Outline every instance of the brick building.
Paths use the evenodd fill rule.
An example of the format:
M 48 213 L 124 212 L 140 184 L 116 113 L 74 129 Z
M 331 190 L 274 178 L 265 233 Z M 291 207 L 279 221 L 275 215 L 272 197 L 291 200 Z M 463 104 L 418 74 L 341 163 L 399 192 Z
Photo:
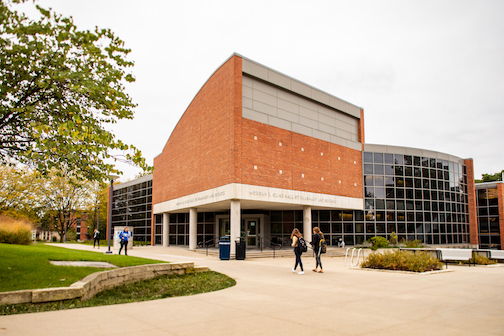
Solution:
M 479 247 L 485 249 L 501 249 L 504 244 L 504 215 L 504 182 L 500 181 L 476 184 L 476 189 L 478 220 L 478 225 Z
M 331 245 L 341 238 L 349 245 L 357 244 L 373 236 L 389 236 L 392 231 L 403 239 L 416 239 L 433 244 L 478 244 L 475 190 L 471 159 L 464 159 L 438 152 L 412 148 L 366 144 L 364 140 L 364 112 L 362 108 L 241 56 L 234 54 L 213 73 L 194 98 L 176 126 L 159 156 L 154 159 L 152 198 L 153 211 L 152 244 L 185 245 L 192 249 L 200 242 L 214 240 L 221 236 L 229 236 L 232 241 L 239 237 L 244 238 L 249 248 L 272 242 L 287 242 L 294 227 L 298 227 L 310 242 L 312 226 L 319 226 Z M 235 246 L 231 243 L 232 255 Z

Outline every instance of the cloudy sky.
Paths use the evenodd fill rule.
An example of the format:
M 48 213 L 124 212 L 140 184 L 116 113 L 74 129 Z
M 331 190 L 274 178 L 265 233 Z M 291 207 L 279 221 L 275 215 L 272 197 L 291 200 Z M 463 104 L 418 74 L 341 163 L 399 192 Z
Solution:
M 504 22 L 504 0 L 432 0 L 412 1 L 312 0 L 308 1 L 288 0 L 229 0 L 135 0 L 38 0 L 39 4 L 66 16 L 72 16 L 79 29 L 111 28 L 132 50 L 129 58 L 136 63 L 133 71 L 137 82 L 127 86 L 127 91 L 138 105 L 134 120 L 121 122 L 113 127 L 117 137 L 140 148 L 150 164 L 162 150 L 177 122 L 200 88 L 215 70 L 235 52 L 260 63 L 364 108 L 366 142 L 422 148 L 474 159 L 476 179 L 483 173 L 494 173 L 504 169 Z M 118 165 L 125 172 L 122 181 L 130 179 L 140 171 L 126 165 Z

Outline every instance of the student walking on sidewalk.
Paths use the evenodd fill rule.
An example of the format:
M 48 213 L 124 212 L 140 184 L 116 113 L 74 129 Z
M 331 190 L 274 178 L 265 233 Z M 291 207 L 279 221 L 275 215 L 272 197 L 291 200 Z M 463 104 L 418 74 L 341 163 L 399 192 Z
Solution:
M 99 242 L 100 234 L 99 230 L 95 228 L 94 230 L 93 237 L 93 247 L 94 249 L 97 244 L 99 250 L 100 247 Z
M 323 273 L 323 269 L 320 257 L 321 257 L 321 248 L 320 243 L 321 239 L 324 239 L 323 233 L 320 231 L 319 227 L 314 227 L 313 230 L 314 235 L 311 244 L 315 253 L 316 267 L 316 268 L 312 270 L 316 273 L 319 266 L 321 268 L 320 269 L 319 273 Z
M 294 268 L 291 270 L 295 273 L 298 265 L 299 264 L 301 271 L 297 274 L 304 274 L 303 267 L 301 259 L 301 255 L 302 253 L 299 247 L 299 239 L 303 236 L 297 228 L 294 228 L 291 235 L 292 243 L 293 248 L 294 246 L 294 251 L 296 259 Z
M 119 233 L 120 245 L 121 246 L 118 253 L 120 256 L 121 251 L 123 248 L 124 246 L 125 255 L 127 255 L 127 251 L 128 239 L 132 236 L 131 232 L 129 232 L 127 227 L 125 227 L 124 230 Z

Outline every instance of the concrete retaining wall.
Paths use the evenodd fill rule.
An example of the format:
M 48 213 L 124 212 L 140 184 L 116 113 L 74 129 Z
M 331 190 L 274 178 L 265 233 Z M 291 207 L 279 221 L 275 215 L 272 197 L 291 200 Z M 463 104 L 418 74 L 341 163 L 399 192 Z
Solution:
M 209 271 L 208 267 L 195 267 L 193 262 L 182 262 L 180 263 L 168 263 L 144 265 L 122 268 L 106 271 L 93 273 L 67 287 L 26 290 L 7 292 L 0 293 L 0 305 L 24 303 L 36 303 L 58 301 L 79 298 L 84 301 L 89 299 L 99 292 L 130 282 L 135 282 L 153 278 L 158 276 L 176 274 L 180 275 L 205 272 Z

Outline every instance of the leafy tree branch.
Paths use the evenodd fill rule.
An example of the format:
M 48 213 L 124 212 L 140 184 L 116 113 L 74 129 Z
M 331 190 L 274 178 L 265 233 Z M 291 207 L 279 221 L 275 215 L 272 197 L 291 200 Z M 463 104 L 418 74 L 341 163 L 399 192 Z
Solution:
M 108 29 L 99 29 L 83 31 L 78 30 L 71 17 L 67 18 L 36 5 L 41 17 L 37 20 L 29 20 L 26 16 L 10 9 L 20 0 L 9 3 L 5 0 L 0 0 L 0 163 L 22 163 L 34 168 L 46 175 L 52 168 L 64 166 L 71 171 L 79 170 L 83 178 L 100 181 L 105 180 L 108 174 L 119 173 L 107 160 L 111 158 L 110 150 L 120 150 L 126 152 L 126 158 L 150 173 L 152 168 L 148 167 L 139 150 L 133 146 L 126 144 L 105 128 L 105 124 L 112 124 L 121 119 L 133 119 L 135 105 L 125 90 L 125 83 L 134 81 L 134 77 L 128 71 L 134 64 L 126 58 L 131 50 L 124 47 L 124 42 Z

